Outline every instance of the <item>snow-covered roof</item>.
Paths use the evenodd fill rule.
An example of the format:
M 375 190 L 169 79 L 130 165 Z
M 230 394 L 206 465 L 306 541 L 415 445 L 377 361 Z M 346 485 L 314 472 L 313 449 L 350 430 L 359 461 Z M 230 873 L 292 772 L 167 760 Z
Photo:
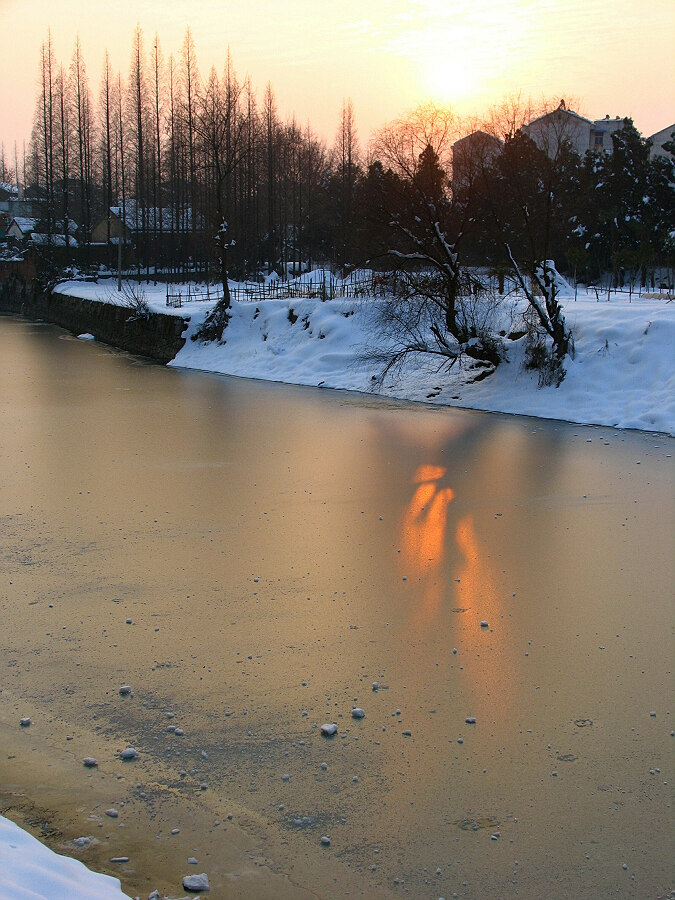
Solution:
M 530 121 L 524 128 L 525 131 L 537 123 L 549 118 L 556 116 L 559 118 L 564 115 L 590 126 L 594 125 L 591 121 L 585 117 L 569 109 L 563 107 L 559 107 L 554 110 L 543 114 Z
M 0 190 L 2 190 L 17 197 L 18 197 L 19 193 L 18 188 L 13 184 L 6 182 L 0 182 Z
M 119 219 L 124 221 L 125 226 L 132 232 L 142 230 L 144 220 L 148 230 L 155 231 L 161 230 L 168 233 L 174 232 L 185 233 L 192 230 L 192 210 L 188 208 L 179 210 L 169 207 L 162 208 L 148 207 L 143 208 L 134 200 L 127 200 L 125 205 L 110 206 L 110 212 Z M 199 218 L 196 225 L 199 229 Z
M 11 228 L 12 224 L 16 224 L 17 227 L 23 235 L 29 234 L 34 230 L 37 220 L 35 217 L 14 217 L 9 227 Z
M 610 128 L 612 131 L 622 127 L 625 120 L 624 118 L 617 116 L 611 119 L 608 115 L 603 118 L 594 120 L 593 124 L 597 128 Z
M 16 224 L 16 227 L 20 230 L 22 235 L 25 236 L 32 234 L 35 230 L 40 219 L 34 217 L 16 216 L 11 221 L 9 227 L 11 228 L 12 224 Z M 74 235 L 78 229 L 77 223 L 73 219 L 68 219 L 68 223 L 67 230 L 70 235 Z M 54 234 L 63 233 L 63 220 L 56 219 L 53 224 L 53 230 Z
M 66 245 L 64 233 L 53 233 L 50 235 L 42 233 L 32 232 L 30 235 L 29 239 L 31 243 L 42 246 L 50 244 L 54 246 L 64 246 Z M 71 247 L 77 247 L 78 243 L 76 239 L 69 235 L 68 245 Z

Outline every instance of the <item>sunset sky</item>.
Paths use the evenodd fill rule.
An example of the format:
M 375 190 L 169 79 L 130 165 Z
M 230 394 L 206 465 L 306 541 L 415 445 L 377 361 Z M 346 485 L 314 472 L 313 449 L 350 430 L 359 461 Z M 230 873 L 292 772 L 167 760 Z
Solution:
M 293 114 L 332 143 L 344 98 L 352 99 L 362 146 L 375 128 L 427 100 L 450 105 L 461 115 L 479 114 L 506 96 L 578 98 L 578 110 L 592 118 L 630 115 L 645 136 L 675 123 L 675 0 L 389 0 L 147 0 L 0 0 L 0 29 L 4 39 L 0 62 L 0 135 L 7 156 L 29 139 L 37 88 L 39 48 L 51 27 L 56 59 L 68 65 L 79 32 L 92 90 L 97 95 L 104 49 L 108 49 L 114 69 L 128 72 L 133 30 L 138 22 L 143 29 L 147 48 L 157 32 L 165 57 L 179 53 L 187 25 L 192 29 L 200 72 L 206 77 L 212 64 L 221 71 L 228 44 L 238 76 L 250 75 L 260 97 L 270 80 L 283 118 Z

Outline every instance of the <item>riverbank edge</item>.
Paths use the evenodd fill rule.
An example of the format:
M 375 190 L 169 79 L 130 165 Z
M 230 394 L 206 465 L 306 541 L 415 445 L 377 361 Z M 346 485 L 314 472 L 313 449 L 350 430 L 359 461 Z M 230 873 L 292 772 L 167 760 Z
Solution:
M 137 319 L 132 309 L 98 297 L 78 297 L 68 293 L 41 293 L 36 283 L 15 279 L 0 285 L 0 313 L 23 315 L 30 319 L 49 322 L 65 328 L 76 334 L 88 333 L 102 343 L 160 363 L 199 372 L 317 387 L 317 382 L 303 378 L 273 377 L 269 371 L 251 371 L 248 358 L 237 354 L 236 334 L 228 341 L 227 364 L 223 365 L 222 346 L 213 341 L 210 353 L 216 353 L 215 361 L 204 356 L 205 345 L 201 343 L 196 354 L 191 340 L 202 319 L 202 309 L 192 314 L 165 313 L 152 304 L 146 315 Z M 402 392 L 398 390 L 378 392 L 351 384 L 331 381 L 328 377 L 319 375 L 318 386 L 392 400 L 449 409 L 465 409 L 564 422 L 572 424 L 638 431 L 675 437 L 675 427 L 667 418 L 661 422 L 656 415 L 643 415 L 638 402 L 638 413 L 625 417 L 626 400 L 620 396 L 621 414 L 600 408 L 587 411 L 587 415 L 564 415 L 569 409 L 556 409 L 557 396 L 552 395 L 553 388 L 537 391 L 534 383 L 527 402 L 519 402 L 518 393 L 525 398 L 517 378 L 494 397 L 477 395 L 461 398 L 453 393 L 464 385 L 446 386 L 452 397 L 437 398 L 437 392 L 428 393 L 428 385 L 422 389 Z M 588 385 L 577 377 L 576 396 L 582 409 L 588 405 Z M 266 319 L 262 316 L 260 328 L 258 347 L 267 346 Z M 614 340 L 610 349 L 605 330 L 599 333 L 605 344 L 603 355 L 616 352 L 618 345 Z M 539 399 L 545 394 L 551 405 L 532 404 L 532 396 Z M 647 320 L 646 327 L 640 322 L 640 334 L 646 336 L 653 323 Z M 586 354 L 586 362 L 596 362 L 596 353 Z M 635 375 L 631 371 L 631 383 L 623 387 L 632 388 Z M 281 315 L 282 324 L 287 325 L 287 315 Z M 582 371 L 575 363 L 574 368 L 579 375 Z M 319 340 L 325 336 L 319 327 Z M 584 378 L 593 378 L 590 370 Z M 108 288 L 106 295 L 112 294 L 113 288 Z M 643 339 L 638 336 L 638 350 Z M 656 410 L 665 408 L 657 403 Z M 288 323 L 294 321 L 288 314 Z
M 47 322 L 64 328 L 77 335 L 85 333 L 91 334 L 99 341 L 125 351 L 165 364 L 174 359 L 186 342 L 185 333 L 189 323 L 189 316 L 167 315 L 152 311 L 139 317 L 128 307 L 42 291 L 36 287 L 24 284 L 13 286 L 5 283 L 0 290 L 0 313 L 24 316 L 32 320 Z

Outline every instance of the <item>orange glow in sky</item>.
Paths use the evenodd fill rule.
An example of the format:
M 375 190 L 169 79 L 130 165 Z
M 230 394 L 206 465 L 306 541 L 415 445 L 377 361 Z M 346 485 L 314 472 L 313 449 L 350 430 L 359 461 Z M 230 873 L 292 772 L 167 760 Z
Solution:
M 192 28 L 200 72 L 206 78 L 212 65 L 222 71 L 228 45 L 239 77 L 250 75 L 260 97 L 268 80 L 274 88 L 282 118 L 294 115 L 332 143 L 344 98 L 352 99 L 362 146 L 377 127 L 428 100 L 453 106 L 460 115 L 480 114 L 505 97 L 520 93 L 523 98 L 580 97 L 581 112 L 595 119 L 607 114 L 629 116 L 646 136 L 675 122 L 675 2 L 668 0 L 477 0 L 291 0 L 202 0 L 198 2 L 146 0 L 0 0 L 0 26 L 4 38 L 0 64 L 0 137 L 8 153 L 29 138 L 37 91 L 39 49 L 50 26 L 57 60 L 68 66 L 79 33 L 94 98 L 98 92 L 104 49 L 108 49 L 114 70 L 128 72 L 133 30 L 140 23 L 148 49 L 156 32 L 166 57 L 179 54 L 186 27 Z

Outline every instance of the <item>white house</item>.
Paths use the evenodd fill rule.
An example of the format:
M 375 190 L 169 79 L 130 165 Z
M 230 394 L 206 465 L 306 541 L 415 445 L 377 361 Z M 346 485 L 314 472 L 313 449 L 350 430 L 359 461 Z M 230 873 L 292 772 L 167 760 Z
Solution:
M 578 153 L 582 156 L 590 149 L 595 149 L 595 123 L 590 120 L 567 108 L 563 99 L 558 108 L 551 112 L 539 116 L 523 127 L 523 132 L 531 138 L 537 145 L 541 149 L 553 158 L 557 156 L 563 144 L 568 144 Z
M 675 140 L 675 123 L 648 137 L 651 144 L 651 156 L 669 156 L 668 152 L 664 149 L 663 144 L 671 140 Z
M 591 120 L 568 108 L 562 99 L 558 108 L 532 120 L 521 129 L 527 135 L 552 158 L 556 157 L 563 144 L 569 144 L 582 158 L 588 150 L 613 152 L 611 134 L 624 125 L 625 120 L 620 117 Z M 492 154 L 498 150 L 498 140 L 480 131 L 476 131 L 452 145 L 458 160 L 463 165 L 465 160 L 475 156 L 478 152 Z
M 611 118 L 607 115 L 602 119 L 598 119 L 593 122 L 593 128 L 591 138 L 591 145 L 590 149 L 601 150 L 611 153 L 613 152 L 613 145 L 611 136 L 614 131 L 621 129 L 624 125 L 625 119 L 620 117 Z
M 498 154 L 504 142 L 485 131 L 477 130 L 458 140 L 452 145 L 453 155 L 452 168 L 456 186 L 470 183 L 475 175 L 479 173 L 482 167 Z

